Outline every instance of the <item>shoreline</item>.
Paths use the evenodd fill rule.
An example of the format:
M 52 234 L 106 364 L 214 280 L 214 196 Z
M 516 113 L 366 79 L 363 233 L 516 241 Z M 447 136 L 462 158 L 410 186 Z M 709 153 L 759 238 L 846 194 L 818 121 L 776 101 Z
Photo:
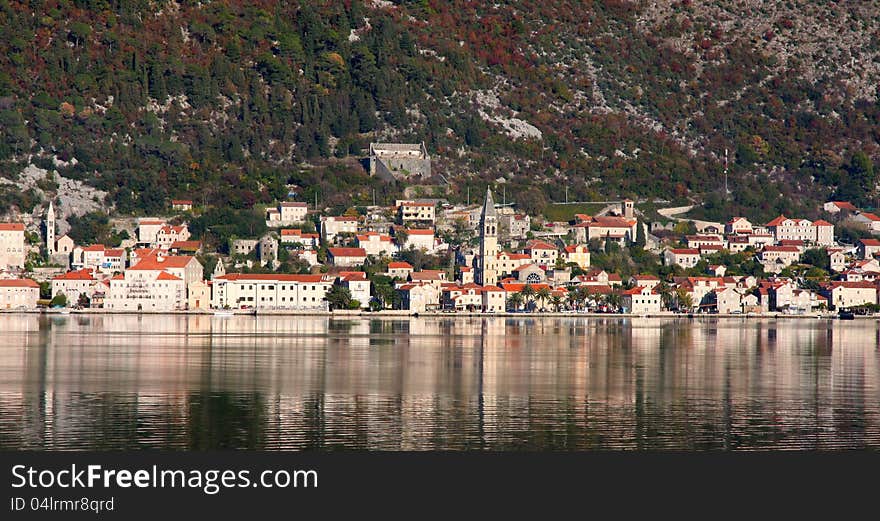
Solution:
M 253 310 L 195 310 L 173 311 L 113 311 L 98 309 L 62 310 L 33 309 L 35 310 L 0 310 L 0 315 L 9 314 L 17 314 L 59 316 L 86 315 L 94 316 L 109 315 L 198 316 L 215 316 L 219 318 L 248 316 L 252 317 L 269 316 L 321 316 L 333 318 L 435 317 L 444 318 L 464 317 L 469 318 L 573 318 L 577 317 L 594 318 L 670 318 L 688 320 L 699 320 L 723 318 L 746 319 L 782 319 L 839 320 L 836 313 L 789 314 L 778 312 L 735 314 L 704 314 L 696 313 L 692 314 L 668 312 L 637 314 L 627 313 L 545 312 L 512 312 L 496 313 L 474 312 L 443 312 L 439 311 L 417 312 L 398 310 L 369 311 L 359 310 L 320 311 L 316 310 L 260 310 L 255 313 Z M 873 315 L 855 315 L 854 320 L 880 320 L 880 313 Z

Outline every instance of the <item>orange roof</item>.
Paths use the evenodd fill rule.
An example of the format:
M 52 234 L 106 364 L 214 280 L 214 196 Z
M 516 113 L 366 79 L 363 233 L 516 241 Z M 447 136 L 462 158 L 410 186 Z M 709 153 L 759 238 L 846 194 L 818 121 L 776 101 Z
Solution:
M 880 221 L 880 217 L 872 213 L 864 212 L 863 211 L 860 215 L 872 221 Z
M 0 279 L 0 287 L 22 287 L 39 288 L 39 284 L 31 279 Z
M 190 200 L 185 200 L 173 199 L 171 204 L 178 205 L 192 205 L 194 201 Z
M 408 229 L 407 228 L 406 233 L 410 235 L 434 235 L 434 231 L 429 229 Z
M 800 251 L 798 247 L 794 246 L 774 246 L 768 245 L 763 248 L 763 251 L 768 252 L 786 252 L 799 253 Z
M 783 215 L 781 215 L 767 223 L 766 226 L 778 226 L 784 221 L 788 219 Z
M 96 245 L 92 245 L 84 247 L 83 246 L 83 251 L 93 252 L 98 251 L 104 251 L 106 247 L 102 244 L 94 244 Z
M 146 220 L 142 220 L 137 224 L 142 225 L 164 225 L 165 221 L 164 220 L 154 219 L 144 219 Z
M 839 201 L 833 201 L 832 204 L 843 210 L 858 211 L 858 208 L 853 205 L 852 203 Z
M 564 248 L 566 253 L 578 253 L 578 248 L 580 248 L 586 251 L 587 247 L 583 245 L 568 245 Z
M 214 280 L 243 281 L 251 280 L 289 282 L 298 282 L 313 283 L 322 282 L 322 275 L 278 274 L 253 274 L 231 273 L 212 279 Z
M 0 223 L 0 231 L 23 231 L 25 226 L 21 223 Z
M 695 249 L 687 248 L 674 248 L 669 250 L 671 252 L 676 255 L 699 255 L 699 250 Z
M 125 251 L 124 249 L 120 248 L 118 249 L 108 249 L 104 251 L 105 257 L 120 257 L 124 255 Z
M 366 251 L 362 248 L 344 248 L 329 248 L 328 250 L 330 254 L 334 257 L 366 257 Z
M 526 287 L 524 286 L 530 285 L 536 291 L 541 289 L 551 287 L 547 284 L 539 283 L 535 284 L 517 283 L 501 283 L 503 289 L 508 292 L 520 292 Z
M 600 217 L 594 217 L 589 226 L 603 228 L 621 228 L 625 227 L 628 228 L 636 224 L 637 220 L 632 220 L 619 217 L 607 217 L 604 216 Z
M 340 278 L 345 281 L 367 281 L 366 273 L 361 271 L 343 271 L 338 274 Z
M 526 250 L 533 250 L 537 249 L 544 250 L 557 250 L 556 247 L 546 242 L 539 240 L 530 241 L 527 245 Z
M 193 256 L 170 256 L 160 257 L 157 255 L 147 257 L 138 262 L 137 264 L 129 268 L 131 270 L 162 270 L 170 268 L 183 268 L 189 264 L 194 258 Z
M 414 267 L 407 262 L 402 262 L 394 261 L 396 262 L 391 262 L 388 264 L 388 268 L 391 269 L 408 269 L 412 270 L 413 268 Z
M 158 276 L 156 280 L 167 280 L 178 281 L 183 280 L 178 277 L 167 272 L 163 271 Z
M 834 226 L 833 224 L 824 220 L 820 219 L 821 220 L 814 221 L 813 224 L 815 226 L 821 226 L 825 227 Z
M 876 239 L 875 239 L 864 238 L 859 240 L 859 243 L 863 244 L 865 246 L 871 246 L 873 247 L 880 246 L 880 240 Z
M 193 251 L 197 250 L 201 248 L 201 241 L 174 241 L 170 247 L 172 248 L 188 250 Z
M 69 272 L 53 277 L 53 280 L 97 280 L 92 276 L 91 270 L 84 269 L 80 270 L 74 271 Z

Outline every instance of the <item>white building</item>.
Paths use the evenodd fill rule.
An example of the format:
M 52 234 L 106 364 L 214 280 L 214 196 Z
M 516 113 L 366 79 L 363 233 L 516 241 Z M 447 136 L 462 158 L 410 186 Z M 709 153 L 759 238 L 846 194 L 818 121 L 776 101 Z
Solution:
M 167 224 L 163 219 L 145 218 L 138 221 L 138 243 L 148 245 L 156 245 L 156 236 L 159 230 Z
M 700 260 L 700 252 L 698 249 L 686 248 L 674 248 L 672 249 L 667 249 L 664 253 L 664 263 L 669 266 L 674 265 L 678 265 L 687 268 L 693 268 Z
M 215 277 L 212 281 L 212 307 L 216 309 L 249 307 L 259 309 L 327 310 L 327 304 L 325 297 L 333 283 L 320 275 L 262 274 L 238 274 L 234 273 Z
M 190 233 L 186 224 L 182 225 L 176 226 L 167 225 L 160 228 L 156 233 L 156 239 L 154 245 L 162 249 L 169 249 L 173 243 L 180 241 L 188 241 L 190 237 Z
M 435 219 L 435 204 L 427 202 L 405 201 L 400 201 L 398 208 L 398 217 L 400 224 L 405 225 L 412 222 L 430 223 L 433 226 Z
M 363 248 L 329 248 L 328 250 L 330 263 L 335 266 L 342 266 L 347 267 L 360 266 L 365 262 L 367 253 Z
M 318 248 L 320 245 L 320 236 L 316 233 L 305 233 L 300 229 L 282 229 L 280 233 L 281 240 L 279 241 L 283 244 L 295 244 L 297 243 L 314 248 Z
M 358 221 L 357 217 L 345 216 L 321 216 L 321 235 L 325 241 L 333 241 L 337 234 L 344 233 L 357 234 L 358 228 Z
M 631 289 L 621 291 L 621 305 L 630 313 L 636 314 L 653 313 L 659 313 L 662 309 L 662 299 L 660 294 L 653 287 L 641 286 L 637 286 Z
M 282 202 L 275 208 L 268 209 L 266 213 L 266 222 L 267 226 L 272 227 L 285 226 L 305 221 L 308 213 L 307 204 L 303 202 Z
M 24 225 L 20 223 L 0 223 L 0 269 L 4 269 L 12 267 L 19 268 L 24 267 L 26 255 L 25 248 Z
M 90 299 L 97 279 L 90 270 L 84 269 L 73 271 L 54 277 L 51 282 L 51 294 L 52 298 L 59 294 L 64 294 L 69 304 L 74 304 L 79 300 L 80 295 L 84 295 Z
M 379 256 L 384 255 L 391 256 L 396 250 L 391 237 L 377 232 L 367 232 L 356 236 L 357 243 L 357 247 L 364 249 L 367 255 Z
M 167 311 L 186 310 L 188 304 L 186 286 L 183 279 L 166 271 L 129 269 L 125 273 L 114 276 L 110 281 L 110 290 L 103 303 L 105 309 L 120 311 Z M 149 261 L 142 261 L 139 265 L 144 263 Z
M 39 298 L 39 284 L 30 279 L 0 279 L 0 309 L 35 309 Z
M 430 229 L 406 229 L 406 239 L 404 243 L 400 245 L 401 249 L 408 249 L 412 248 L 418 250 L 424 250 L 430 253 L 434 251 L 435 247 L 435 239 L 434 230 Z
M 358 301 L 361 308 L 365 309 L 369 307 L 371 296 L 370 290 L 371 284 L 367 278 L 365 272 L 355 271 L 357 272 L 347 272 L 343 271 L 338 274 L 337 283 L 349 290 L 352 299 Z

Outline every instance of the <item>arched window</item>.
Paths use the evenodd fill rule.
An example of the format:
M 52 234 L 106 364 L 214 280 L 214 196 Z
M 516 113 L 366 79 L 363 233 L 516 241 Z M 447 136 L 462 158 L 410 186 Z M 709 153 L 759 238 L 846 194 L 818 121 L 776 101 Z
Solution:
M 530 284 L 534 284 L 542 282 L 541 281 L 541 277 L 536 273 L 532 273 L 528 275 L 527 276 L 526 282 Z

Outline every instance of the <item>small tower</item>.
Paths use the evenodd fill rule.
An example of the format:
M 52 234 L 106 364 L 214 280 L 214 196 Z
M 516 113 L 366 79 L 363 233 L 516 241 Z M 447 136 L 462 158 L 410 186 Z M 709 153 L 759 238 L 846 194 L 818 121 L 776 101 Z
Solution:
M 627 219 L 632 219 L 634 216 L 634 202 L 629 199 L 625 199 L 622 201 L 622 205 L 621 209 L 623 217 Z
M 224 265 L 222 259 L 218 258 L 217 262 L 211 276 L 212 280 L 222 276 L 226 274 Z
M 497 282 L 497 263 L 498 245 L 497 241 L 498 223 L 497 213 L 494 204 L 491 193 L 487 186 L 486 199 L 481 213 L 480 228 L 480 253 L 478 279 L 479 283 L 483 285 L 495 285 Z
M 56 227 L 53 203 L 50 201 L 45 218 L 45 229 L 46 249 L 48 255 L 54 255 L 56 252 L 55 227 Z

